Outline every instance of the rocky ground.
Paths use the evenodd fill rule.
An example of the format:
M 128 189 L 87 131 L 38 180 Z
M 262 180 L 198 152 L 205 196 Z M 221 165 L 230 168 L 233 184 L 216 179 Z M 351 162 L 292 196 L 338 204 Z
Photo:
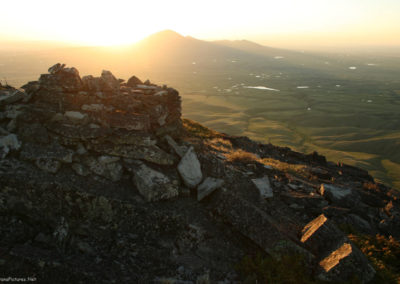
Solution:
M 0 277 L 36 277 L 40 283 L 238 283 L 253 281 L 241 272 L 240 265 L 245 257 L 260 255 L 280 262 L 287 255 L 300 256 L 307 275 L 313 281 L 342 282 L 356 279 L 363 283 L 377 280 L 377 268 L 348 236 L 347 227 L 366 236 L 400 237 L 400 192 L 375 183 L 366 171 L 346 165 L 328 162 L 316 153 L 307 155 L 271 145 L 260 144 L 245 137 L 235 137 L 215 132 L 189 120 L 181 120 L 181 102 L 178 92 L 172 88 L 141 81 L 134 76 L 126 82 L 116 78 L 108 71 L 103 71 L 100 77 L 86 76 L 81 78 L 77 70 L 57 63 L 36 81 L 30 82 L 18 90 L 8 86 L 0 86 Z

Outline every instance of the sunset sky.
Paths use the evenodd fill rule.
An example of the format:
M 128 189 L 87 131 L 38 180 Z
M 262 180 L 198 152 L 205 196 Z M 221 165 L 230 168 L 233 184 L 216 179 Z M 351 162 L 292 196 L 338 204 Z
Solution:
M 44 0 L 4 0 L 1 4 L 2 14 L 0 18 L 0 40 L 44 40 L 67 41 L 75 44 L 108 45 L 132 43 L 160 30 L 171 29 L 183 34 L 206 40 L 221 39 L 249 39 L 265 45 L 288 47 L 315 46 L 372 45 L 400 45 L 400 0 L 285 0 L 275 1 L 264 0 L 228 1 L 223 0 L 183 1 L 174 0 L 164 1 L 125 1 L 121 0 L 105 1 L 98 0 L 94 1 L 70 0 L 66 1 Z

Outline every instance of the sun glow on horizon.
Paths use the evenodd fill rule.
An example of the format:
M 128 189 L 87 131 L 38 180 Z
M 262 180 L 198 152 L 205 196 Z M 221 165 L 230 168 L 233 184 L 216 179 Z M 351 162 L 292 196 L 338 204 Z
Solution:
M 0 39 L 13 38 L 32 40 L 49 40 L 76 43 L 82 45 L 108 46 L 132 44 L 159 30 L 171 29 L 179 33 L 201 39 L 247 39 L 266 44 L 274 40 L 288 45 L 299 42 L 301 38 L 313 44 L 317 42 L 345 43 L 349 40 L 358 43 L 400 44 L 400 2 L 396 0 L 383 0 L 378 2 L 373 0 L 339 0 L 335 1 L 315 0 L 306 0 L 302 1 L 290 0 L 273 1 L 267 0 L 229 1 L 225 0 L 216 1 L 206 0 L 199 2 L 172 0 L 168 1 L 133 1 L 115 0 L 111 2 L 90 0 L 82 1 L 74 0 L 64 1 L 42 0 L 5 0 L 2 4 L 3 13 L 0 19 Z

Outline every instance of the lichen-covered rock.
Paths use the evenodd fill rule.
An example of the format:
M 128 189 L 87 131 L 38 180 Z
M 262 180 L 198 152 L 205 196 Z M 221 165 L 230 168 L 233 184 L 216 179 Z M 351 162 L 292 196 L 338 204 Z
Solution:
M 97 159 L 93 157 L 88 157 L 83 161 L 86 165 L 93 173 L 97 175 L 102 176 L 113 181 L 118 181 L 120 180 L 122 175 L 123 169 L 122 165 L 117 161 L 119 160 L 111 159 L 107 161 L 101 157 L 97 158 Z
M 160 172 L 154 170 L 144 164 L 140 164 L 138 168 L 134 173 L 134 182 L 138 190 L 145 199 L 147 201 L 155 201 L 165 199 L 169 199 L 175 197 L 179 195 L 177 182 L 172 181 L 165 175 Z
M 53 143 L 45 146 L 43 145 L 39 145 L 31 143 L 25 143 L 22 148 L 20 153 L 20 157 L 22 160 L 35 161 L 40 158 L 45 159 L 51 159 L 59 161 L 65 163 L 72 163 L 73 157 L 74 152 L 71 150 L 64 147 L 57 143 Z

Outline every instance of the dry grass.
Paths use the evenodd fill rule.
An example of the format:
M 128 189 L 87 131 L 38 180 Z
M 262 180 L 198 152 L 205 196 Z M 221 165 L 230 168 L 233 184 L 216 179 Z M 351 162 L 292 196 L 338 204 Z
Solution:
M 184 128 L 189 135 L 199 138 L 204 138 L 202 139 L 208 138 L 212 138 L 221 136 L 221 134 L 198 123 L 194 121 L 187 119 L 182 119 L 183 125 Z
M 294 174 L 298 174 L 300 173 L 302 174 L 307 172 L 307 166 L 300 164 L 291 164 L 274 159 L 270 158 L 265 158 L 260 161 L 265 165 L 268 165 L 279 170 L 279 171 L 286 172 Z
M 252 153 L 239 149 L 225 154 L 225 156 L 229 162 L 234 162 L 249 163 L 260 162 L 260 158 L 256 155 Z
M 205 141 L 205 144 L 215 151 L 225 153 L 231 152 L 233 149 L 233 147 L 230 141 L 222 138 L 215 138 Z
M 391 236 L 387 237 L 377 234 L 379 235 L 374 236 L 362 235 L 358 233 L 349 234 L 349 237 L 361 250 L 368 258 L 370 260 L 377 272 L 374 283 L 400 283 L 400 242 L 396 240 Z

